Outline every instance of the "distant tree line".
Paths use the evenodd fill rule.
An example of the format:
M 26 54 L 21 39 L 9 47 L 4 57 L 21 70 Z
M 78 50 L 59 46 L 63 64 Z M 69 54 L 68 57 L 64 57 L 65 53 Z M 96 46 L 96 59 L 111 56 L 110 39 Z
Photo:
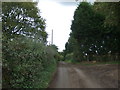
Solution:
M 64 59 L 70 59 L 70 58 L 74 61 L 89 61 L 93 60 L 104 61 L 109 60 L 119 60 L 120 52 L 120 37 L 119 39 L 120 33 L 120 12 L 119 13 L 120 7 L 120 2 L 96 2 L 93 4 L 92 4 L 85 2 L 81 2 L 78 6 L 74 13 L 74 16 L 72 21 L 70 37 L 68 41 L 65 46 L 64 55 Z

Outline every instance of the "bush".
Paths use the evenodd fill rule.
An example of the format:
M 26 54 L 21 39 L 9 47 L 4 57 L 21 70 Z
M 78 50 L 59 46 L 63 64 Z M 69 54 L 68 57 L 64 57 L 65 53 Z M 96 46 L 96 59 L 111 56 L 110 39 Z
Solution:
M 23 38 L 17 38 L 7 41 L 9 40 L 3 40 L 3 88 L 38 88 L 43 88 L 47 87 L 49 81 L 53 71 L 54 71 L 56 66 L 56 62 L 54 57 L 57 52 L 51 47 L 50 46 L 46 46 L 43 44 L 35 40 L 22 37 Z M 51 68 L 52 66 L 52 69 L 48 69 Z
M 66 55 L 65 59 L 67 60 L 71 60 L 72 62 L 73 58 L 73 53 L 70 53 Z

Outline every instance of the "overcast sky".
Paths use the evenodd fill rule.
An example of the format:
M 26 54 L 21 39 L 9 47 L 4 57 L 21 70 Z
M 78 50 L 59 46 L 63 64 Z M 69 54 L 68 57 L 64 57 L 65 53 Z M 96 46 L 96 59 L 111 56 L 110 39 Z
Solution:
M 71 22 L 73 19 L 74 12 L 77 7 L 77 3 L 73 2 L 59 2 L 43 0 L 39 0 L 38 6 L 40 10 L 41 14 L 41 15 L 45 20 L 46 18 L 46 22 L 47 28 L 46 26 L 46 31 L 48 34 L 48 39 L 46 39 L 50 42 L 51 42 L 51 38 L 52 28 L 53 30 L 53 45 L 54 43 L 57 47 L 58 45 L 59 51 L 62 51 L 64 48 L 65 50 L 65 44 L 68 40 L 70 32 L 71 32 L 70 28 L 71 26 Z

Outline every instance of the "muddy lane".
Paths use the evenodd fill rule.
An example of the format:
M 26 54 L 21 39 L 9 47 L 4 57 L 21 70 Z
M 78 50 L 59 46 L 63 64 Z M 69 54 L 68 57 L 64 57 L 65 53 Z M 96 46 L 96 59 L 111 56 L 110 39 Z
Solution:
M 68 65 L 65 64 L 67 63 L 61 62 L 60 62 L 58 66 L 57 72 L 51 84 L 50 83 L 50 88 L 69 88 L 70 84 L 69 86 L 70 82 L 69 84 L 70 81 L 68 71 L 68 67 L 69 69 Z
M 99 79 L 99 75 L 101 73 L 97 72 L 99 70 L 96 70 L 95 72 L 94 68 L 99 68 L 95 66 L 96 67 L 84 67 L 86 66 L 79 67 L 75 65 L 69 64 L 64 62 L 60 62 L 57 69 L 57 72 L 54 77 L 51 83 L 50 84 L 49 88 L 109 88 L 109 85 L 112 87 L 110 88 L 117 88 L 118 85 L 117 84 L 118 80 L 117 82 L 117 76 L 115 76 L 116 78 L 113 83 L 109 82 L 106 82 L 106 85 L 104 84 L 105 85 L 101 84 L 104 83 L 99 80 L 104 77 L 104 76 L 100 78 Z M 104 82 L 108 80 L 107 79 L 105 80 L 104 81 Z M 110 85 L 111 83 L 113 86 Z M 97 75 L 96 73 L 97 73 L 99 74 Z M 117 74 L 118 73 L 114 74 L 117 75 Z M 108 78 L 109 80 L 111 79 L 109 78 Z M 103 69 L 105 69 L 104 67 Z M 117 69 L 116 67 L 115 69 Z M 93 72 L 95 73 L 92 73 Z
M 74 69 L 75 68 L 70 67 L 72 66 L 68 64 L 63 62 L 60 62 L 58 66 L 57 72 L 52 82 L 53 83 L 51 83 L 49 88 L 77 88 L 78 87 L 79 89 L 79 81 L 78 77 L 79 77 L 76 73 Z

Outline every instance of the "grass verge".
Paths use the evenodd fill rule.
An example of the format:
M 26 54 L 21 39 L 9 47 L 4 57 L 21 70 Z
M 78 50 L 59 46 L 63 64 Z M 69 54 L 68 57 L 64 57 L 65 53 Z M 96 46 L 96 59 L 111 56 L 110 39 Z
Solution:
M 42 73 L 41 71 L 41 77 L 40 75 L 41 81 L 39 86 L 41 86 L 38 88 L 47 88 L 52 78 L 54 72 L 55 72 L 57 65 L 53 64 L 49 65 Z
M 83 65 L 93 65 L 106 64 L 120 64 L 120 61 L 111 61 L 103 62 L 91 61 L 87 61 L 77 62 L 73 62 L 73 60 L 65 60 L 66 63 L 70 63 Z

